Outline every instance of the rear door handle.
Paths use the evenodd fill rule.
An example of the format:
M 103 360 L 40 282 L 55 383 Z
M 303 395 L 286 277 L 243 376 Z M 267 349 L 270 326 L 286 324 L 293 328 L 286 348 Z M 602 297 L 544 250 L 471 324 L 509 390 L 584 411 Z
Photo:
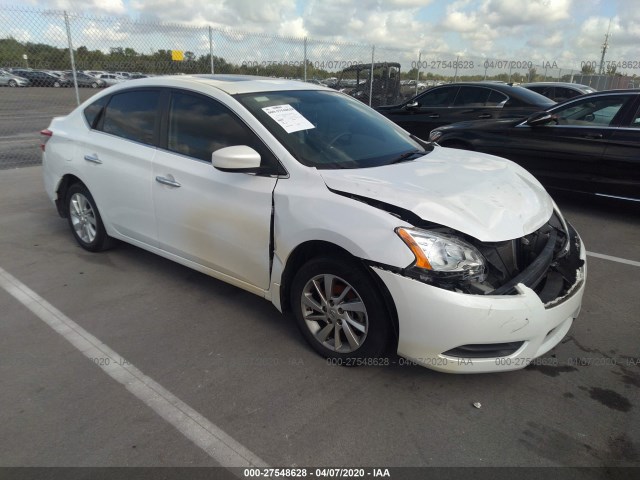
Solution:
M 98 155 L 94 153 L 93 155 L 86 155 L 84 156 L 84 160 L 90 162 L 98 164 L 102 164 L 102 162 L 98 157 Z
M 492 118 L 491 114 L 485 113 L 486 114 L 482 114 L 477 117 L 480 119 L 485 119 Z
M 432 118 L 435 119 L 440 117 L 440 115 L 438 114 L 433 114 L 428 116 L 430 117 L 428 118 Z
M 156 176 L 155 180 L 160 183 L 174 187 L 181 187 L 181 184 L 173 179 L 174 178 L 169 178 L 160 176 Z
M 588 139 L 602 139 L 603 137 L 603 135 L 601 134 L 587 134 L 583 136 L 583 138 Z

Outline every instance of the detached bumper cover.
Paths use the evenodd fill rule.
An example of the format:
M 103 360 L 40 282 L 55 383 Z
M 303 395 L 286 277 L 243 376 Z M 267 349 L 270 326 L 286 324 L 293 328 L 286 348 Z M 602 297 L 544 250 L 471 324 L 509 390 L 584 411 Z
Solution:
M 426 367 L 441 371 L 457 373 L 479 373 L 515 370 L 526 367 L 532 360 L 547 352 L 559 343 L 566 334 L 580 311 L 586 276 L 586 262 L 576 272 L 575 283 L 562 296 L 545 303 L 535 291 L 521 283 L 515 285 L 515 295 L 474 295 L 446 290 L 379 268 L 373 268 L 392 294 L 398 314 L 399 328 L 398 354 Z M 457 352 L 465 351 L 465 347 L 484 347 L 485 351 L 491 352 L 490 344 L 497 344 L 495 350 L 501 356 L 490 356 L 479 359 L 477 354 L 465 357 L 449 355 L 451 351 Z M 579 256 L 583 261 L 586 257 L 584 247 L 578 236 Z M 513 346 L 514 352 L 506 356 L 505 344 Z

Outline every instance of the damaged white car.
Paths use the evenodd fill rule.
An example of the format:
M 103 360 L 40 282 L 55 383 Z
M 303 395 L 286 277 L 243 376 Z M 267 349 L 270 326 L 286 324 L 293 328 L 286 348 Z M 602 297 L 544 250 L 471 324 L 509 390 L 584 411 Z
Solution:
M 240 76 L 206 75 L 142 79 L 122 83 L 94 96 L 67 116 L 54 119 L 43 135 L 43 167 L 46 190 L 82 248 L 92 251 L 104 250 L 120 239 L 269 299 L 280 311 L 291 310 L 304 337 L 317 352 L 339 364 L 388 364 L 388 348 L 394 348 L 400 356 L 435 370 L 460 373 L 504 371 L 521 368 L 559 343 L 580 311 L 586 276 L 585 251 L 581 241 L 539 182 L 513 162 L 486 155 L 435 146 L 412 136 L 365 105 L 339 92 L 308 83 Z

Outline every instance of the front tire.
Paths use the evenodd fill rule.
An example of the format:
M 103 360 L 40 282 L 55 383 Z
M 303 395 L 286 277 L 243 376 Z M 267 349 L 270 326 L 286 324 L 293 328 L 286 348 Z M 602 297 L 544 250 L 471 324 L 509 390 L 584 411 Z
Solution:
M 54 82 L 53 86 L 56 88 L 59 88 L 61 86 L 60 82 L 56 82 L 58 81 Z
M 80 246 L 86 250 L 93 252 L 103 251 L 113 246 L 114 240 L 107 233 L 94 200 L 88 189 L 82 183 L 76 183 L 69 188 L 66 198 L 67 214 L 68 222 L 73 235 Z
M 17 87 L 17 82 L 14 80 L 10 80 L 8 83 L 9 87 Z
M 374 358 L 383 354 L 389 342 L 389 320 L 387 310 L 378 289 L 363 267 L 346 257 L 331 258 L 321 257 L 309 261 L 298 271 L 293 280 L 291 288 L 291 305 L 298 327 L 307 341 L 318 353 L 326 358 L 349 360 Z M 351 362 L 344 365 L 357 365 Z

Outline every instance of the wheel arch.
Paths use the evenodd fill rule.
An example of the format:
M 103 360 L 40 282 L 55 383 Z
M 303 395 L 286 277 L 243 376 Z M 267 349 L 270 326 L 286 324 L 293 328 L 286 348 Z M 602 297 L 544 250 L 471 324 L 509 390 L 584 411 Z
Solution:
M 394 338 L 395 343 L 398 339 L 399 325 L 397 311 L 392 296 L 384 283 L 372 269 L 365 260 L 355 256 L 344 248 L 328 241 L 320 240 L 311 240 L 303 243 L 294 248 L 294 249 L 288 257 L 281 277 L 280 300 L 281 308 L 283 312 L 291 312 L 290 297 L 291 284 L 296 273 L 305 263 L 314 258 L 325 256 L 331 256 L 340 257 L 353 262 L 360 266 L 368 275 L 377 288 L 382 297 L 387 311 L 388 317 L 391 321 Z
M 85 184 L 78 177 L 72 174 L 65 174 L 60 181 L 56 190 L 56 196 L 55 203 L 58 213 L 62 218 L 66 218 L 68 214 L 67 206 L 65 201 L 69 188 L 73 185 L 78 183 Z

